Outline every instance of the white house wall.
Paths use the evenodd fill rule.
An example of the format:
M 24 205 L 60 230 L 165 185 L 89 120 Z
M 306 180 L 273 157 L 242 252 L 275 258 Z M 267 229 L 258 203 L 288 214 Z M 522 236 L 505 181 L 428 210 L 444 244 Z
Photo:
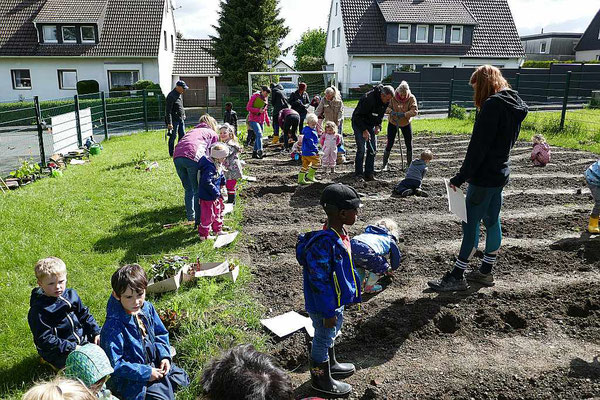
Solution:
M 164 94 L 169 93 L 172 89 L 172 76 L 175 52 L 176 50 L 175 46 L 177 42 L 175 22 L 173 12 L 171 8 L 171 1 L 167 0 L 163 12 L 161 35 L 158 59 L 158 65 L 160 78 L 154 81 L 159 83 Z M 166 32 L 166 51 L 165 48 L 165 36 L 164 32 Z M 173 38 L 173 47 L 171 41 L 171 35 Z
M 20 96 L 24 98 L 31 98 L 38 95 L 41 100 L 69 97 L 77 94 L 76 89 L 59 89 L 58 70 L 77 70 L 77 81 L 86 80 L 96 80 L 99 84 L 100 91 L 109 91 L 108 70 L 129 70 L 133 67 L 139 71 L 139 79 L 151 80 L 155 82 L 159 82 L 159 66 L 156 59 L 149 58 L 143 59 L 138 58 L 126 59 L 82 58 L 55 58 L 41 57 L 37 58 L 14 57 L 10 58 L 0 58 L 0 102 L 19 100 Z M 13 89 L 11 69 L 30 69 L 32 89 Z M 170 73 L 166 78 L 170 80 Z
M 597 60 L 600 55 L 600 50 L 590 50 L 586 51 L 580 51 L 576 52 L 576 61 L 592 61 Z
M 333 71 L 338 71 L 338 79 L 342 87 L 342 92 L 346 93 L 348 88 L 348 83 L 350 80 L 349 60 L 347 50 L 347 46 L 343 24 L 341 11 L 340 0 L 332 0 L 330 12 L 330 16 L 327 33 L 327 40 L 325 54 L 325 59 L 328 65 L 333 65 Z M 336 43 L 335 47 L 332 47 L 332 31 L 335 29 Z M 338 27 L 341 34 L 340 46 L 337 46 Z M 336 3 L 338 8 L 337 15 L 335 11 Z

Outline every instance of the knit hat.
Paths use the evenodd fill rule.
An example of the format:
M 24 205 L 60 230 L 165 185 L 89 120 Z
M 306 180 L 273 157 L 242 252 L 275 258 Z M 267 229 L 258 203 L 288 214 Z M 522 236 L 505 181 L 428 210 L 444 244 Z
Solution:
M 103 349 L 94 344 L 88 343 L 71 352 L 67 358 L 65 369 L 65 376 L 74 379 L 80 379 L 88 388 L 114 371 Z
M 227 147 L 223 147 L 214 145 L 216 146 L 211 147 L 210 150 L 210 157 L 214 159 L 215 158 L 221 159 L 226 158 L 229 154 Z

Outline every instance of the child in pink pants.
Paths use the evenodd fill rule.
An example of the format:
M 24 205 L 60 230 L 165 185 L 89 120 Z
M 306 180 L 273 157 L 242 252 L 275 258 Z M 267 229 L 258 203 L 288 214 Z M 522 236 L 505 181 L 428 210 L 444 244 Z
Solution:
M 325 133 L 321 136 L 320 140 L 320 144 L 323 150 L 322 163 L 325 172 L 328 172 L 328 167 L 332 173 L 334 173 L 337 160 L 338 147 L 341 142 L 342 138 L 337 132 L 337 125 L 331 121 L 327 121 L 325 125 Z
M 222 163 L 228 155 L 228 147 L 223 143 L 217 143 L 209 149 L 210 156 L 204 156 L 200 159 L 199 164 L 200 177 L 197 196 L 199 200 L 201 212 L 201 218 L 198 230 L 199 236 L 201 241 L 207 239 L 211 229 L 217 235 L 222 234 L 224 204 L 223 203 L 222 187 L 225 185 Z

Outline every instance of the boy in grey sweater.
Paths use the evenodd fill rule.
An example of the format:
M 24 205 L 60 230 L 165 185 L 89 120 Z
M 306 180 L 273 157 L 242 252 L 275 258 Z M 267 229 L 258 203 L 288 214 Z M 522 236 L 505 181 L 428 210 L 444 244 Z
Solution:
M 427 193 L 421 189 L 422 180 L 427 170 L 427 165 L 433 158 L 433 154 L 430 150 L 426 150 L 421 153 L 420 159 L 412 161 L 407 171 L 405 178 L 394 188 L 393 193 L 401 196 L 402 197 L 406 197 L 413 194 L 419 196 L 428 197 Z

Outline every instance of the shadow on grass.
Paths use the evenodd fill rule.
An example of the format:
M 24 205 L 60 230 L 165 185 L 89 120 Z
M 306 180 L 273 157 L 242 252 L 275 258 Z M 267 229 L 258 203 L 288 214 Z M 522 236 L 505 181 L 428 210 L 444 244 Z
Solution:
M 0 370 L 0 398 L 7 398 L 19 391 L 27 390 L 32 387 L 35 382 L 51 378 L 55 374 L 49 366 L 40 364 L 40 358 L 36 354 L 22 360 L 17 364 L 13 365 L 9 368 Z
M 124 162 L 119 164 L 113 165 L 108 166 L 103 169 L 103 171 L 107 171 L 118 170 L 128 168 L 134 169 L 136 162 L 134 161 L 127 161 L 129 162 Z
M 106 253 L 121 249 L 126 251 L 121 260 L 122 263 L 138 262 L 140 255 L 149 255 L 169 252 L 176 249 L 195 244 L 198 240 L 192 226 L 179 226 L 172 229 L 163 229 L 163 225 L 181 221 L 184 214 L 184 207 L 177 206 L 141 212 L 130 216 L 122 220 L 120 224 L 112 229 L 112 234 L 97 241 L 92 248 L 96 251 Z

